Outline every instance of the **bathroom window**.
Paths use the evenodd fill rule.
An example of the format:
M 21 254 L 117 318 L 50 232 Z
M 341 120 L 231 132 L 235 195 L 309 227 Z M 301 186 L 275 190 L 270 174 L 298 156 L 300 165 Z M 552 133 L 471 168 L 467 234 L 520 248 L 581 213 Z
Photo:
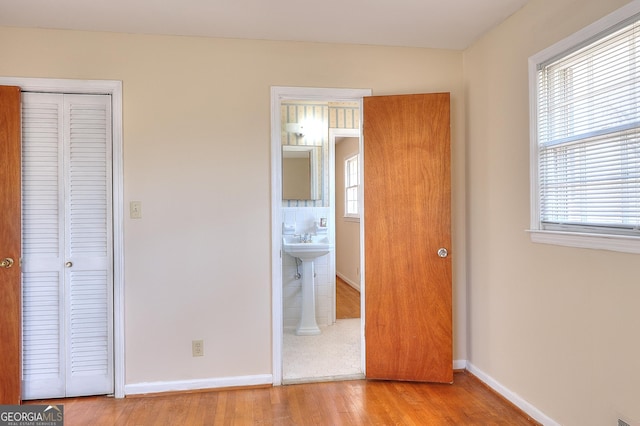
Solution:
M 640 253 L 640 15 L 629 16 L 628 7 L 626 13 L 616 12 L 566 40 L 530 58 L 530 70 L 532 113 L 531 168 L 532 180 L 532 240 L 538 242 Z
M 345 217 L 355 218 L 359 218 L 358 202 L 359 184 L 359 155 L 355 155 L 345 159 Z

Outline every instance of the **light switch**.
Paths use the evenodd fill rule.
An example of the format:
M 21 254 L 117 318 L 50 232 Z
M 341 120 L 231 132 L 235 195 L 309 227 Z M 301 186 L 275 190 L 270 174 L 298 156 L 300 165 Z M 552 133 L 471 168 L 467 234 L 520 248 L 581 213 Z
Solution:
M 133 219 L 141 219 L 142 217 L 142 211 L 141 202 L 139 201 L 131 201 L 130 204 L 130 218 Z

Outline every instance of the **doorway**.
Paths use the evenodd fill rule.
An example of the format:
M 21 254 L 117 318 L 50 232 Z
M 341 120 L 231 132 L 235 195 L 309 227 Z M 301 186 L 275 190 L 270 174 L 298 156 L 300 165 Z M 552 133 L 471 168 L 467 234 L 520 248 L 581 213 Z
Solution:
M 120 398 L 124 397 L 124 280 L 123 229 L 123 210 L 122 127 L 122 85 L 121 81 L 89 80 L 78 81 L 72 80 L 21 78 L 0 78 L 0 85 L 17 86 L 25 93 L 66 93 L 74 95 L 108 95 L 111 99 L 111 137 L 112 181 L 110 187 L 113 204 L 111 209 L 113 228 L 111 232 L 112 236 L 112 254 L 113 290 L 109 296 L 113 309 L 113 320 L 111 324 L 113 328 L 113 365 L 111 375 L 113 382 L 112 392 L 114 396 Z
M 333 249 L 330 253 L 315 260 L 315 312 L 320 334 L 308 336 L 299 336 L 297 328 L 300 312 L 298 308 L 303 290 L 305 269 L 290 256 L 283 255 L 284 322 L 283 337 L 283 384 L 317 381 L 329 381 L 364 378 L 362 358 L 362 300 L 360 290 L 360 223 L 358 211 L 359 179 L 360 110 L 357 102 L 332 102 L 322 101 L 304 102 L 295 100 L 283 102 L 283 111 L 288 111 L 293 107 L 303 112 L 313 108 L 327 112 L 329 129 L 324 125 L 323 136 L 311 143 L 322 143 L 317 147 L 323 156 L 318 168 L 328 174 L 328 179 L 320 179 L 323 183 L 317 200 L 290 200 L 285 190 L 283 202 L 284 223 L 296 228 L 298 233 L 304 232 L 305 226 L 326 216 L 326 233 L 333 244 Z M 345 210 L 345 173 L 350 181 L 349 196 L 349 215 Z M 305 143 L 309 141 L 302 137 L 291 138 L 285 134 L 283 142 Z M 283 158 L 286 163 L 288 151 L 297 146 L 283 145 Z M 296 206 L 303 203 L 308 204 L 323 204 L 317 207 Z M 283 173 L 285 188 L 290 177 Z M 349 158 L 349 174 L 345 169 L 345 161 Z M 288 114 L 291 120 L 296 114 Z
M 272 231 L 273 385 L 283 384 L 283 260 L 287 255 L 282 249 L 292 250 L 290 235 L 288 245 L 283 244 L 283 233 L 307 232 L 317 219 L 322 223 L 323 217 L 314 216 L 300 228 L 283 215 L 282 182 L 282 138 L 290 123 L 282 113 L 281 105 L 284 100 L 333 101 L 356 101 L 361 105 L 361 119 L 366 116 L 360 148 L 363 158 L 361 177 L 363 198 L 359 201 L 364 216 L 360 226 L 360 235 L 363 307 L 361 342 L 366 342 L 361 352 L 363 361 L 362 372 L 369 378 L 450 383 L 453 379 L 452 340 L 452 294 L 450 246 L 451 225 L 450 154 L 450 93 L 405 95 L 369 96 L 363 91 L 353 90 L 290 88 L 273 87 L 272 92 Z
M 273 381 L 276 386 L 290 381 L 284 380 L 283 369 L 283 345 L 285 334 L 284 298 L 289 294 L 285 286 L 285 278 L 290 281 L 289 274 L 283 275 L 283 262 L 293 268 L 295 273 L 295 261 L 282 251 L 283 227 L 293 221 L 288 210 L 290 203 L 283 202 L 282 191 L 282 137 L 289 130 L 287 124 L 295 124 L 281 113 L 282 102 L 299 101 L 313 103 L 344 102 L 355 103 L 358 107 L 358 122 L 361 122 L 362 98 L 371 94 L 370 90 L 298 88 L 272 87 L 272 94 L 272 186 L 272 244 L 273 320 Z M 316 208 L 309 219 L 298 219 L 297 232 L 304 232 L 317 221 L 323 217 L 327 219 L 327 230 L 330 241 L 335 242 L 335 201 L 328 201 L 329 193 L 335 198 L 335 184 L 329 182 L 335 175 L 335 153 L 332 144 L 326 143 L 324 166 L 327 177 L 323 180 L 327 199 L 325 203 L 315 203 L 308 201 L 294 204 Z M 363 336 L 364 324 L 358 324 L 356 343 L 360 357 L 357 368 L 361 377 L 364 373 L 364 353 Z M 327 256 L 328 272 L 326 277 L 329 281 L 326 291 L 335 296 L 335 250 L 331 256 Z M 321 317 L 325 315 L 329 324 L 335 322 L 335 298 L 331 296 L 333 302 L 327 311 L 322 311 Z M 328 375 L 334 379 L 343 375 L 339 373 Z M 307 339 L 315 339 L 319 336 L 303 336 Z M 355 135 L 351 128 L 348 136 Z M 360 127 L 355 134 L 360 135 Z M 289 329 L 291 324 L 287 322 Z

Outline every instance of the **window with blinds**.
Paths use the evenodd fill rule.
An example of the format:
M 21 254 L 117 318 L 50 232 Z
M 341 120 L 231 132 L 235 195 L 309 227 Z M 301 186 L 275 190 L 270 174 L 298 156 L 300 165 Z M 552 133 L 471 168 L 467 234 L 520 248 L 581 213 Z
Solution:
M 359 172 L 358 155 L 353 156 L 345 159 L 345 217 L 359 218 L 358 204 Z
M 560 52 L 547 51 L 529 61 L 534 79 L 533 147 L 534 207 L 532 223 L 533 230 L 598 235 L 640 236 L 640 15 L 634 15 L 580 41 Z

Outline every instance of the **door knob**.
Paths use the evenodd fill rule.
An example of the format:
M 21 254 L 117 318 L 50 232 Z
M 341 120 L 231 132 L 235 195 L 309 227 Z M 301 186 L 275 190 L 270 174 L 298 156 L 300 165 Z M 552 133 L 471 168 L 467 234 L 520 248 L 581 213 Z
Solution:
M 440 248 L 437 253 L 439 257 L 444 258 L 448 257 L 448 250 L 445 248 Z
M 69 268 L 73 266 L 73 263 L 71 261 L 67 261 L 65 264 L 65 267 Z
M 0 267 L 7 269 L 11 268 L 13 266 L 14 262 L 15 261 L 11 258 L 8 257 L 3 259 L 0 262 Z

